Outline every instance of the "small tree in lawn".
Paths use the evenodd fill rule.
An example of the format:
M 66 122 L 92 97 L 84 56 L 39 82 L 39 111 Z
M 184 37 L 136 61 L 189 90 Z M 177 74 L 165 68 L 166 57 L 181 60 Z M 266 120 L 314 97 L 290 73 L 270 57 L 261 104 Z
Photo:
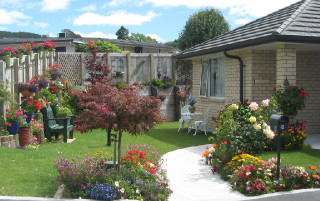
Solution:
M 83 123 L 79 130 L 82 132 L 86 132 L 98 128 L 107 130 L 111 127 L 118 132 L 118 164 L 121 164 L 121 146 L 122 132 L 126 131 L 133 135 L 138 135 L 147 132 L 151 129 L 158 123 L 162 121 L 160 110 L 157 106 L 160 100 L 139 95 L 138 91 L 134 90 L 122 90 L 120 91 L 116 88 L 111 87 L 110 85 L 97 82 L 95 85 L 90 85 L 87 93 L 78 93 L 79 102 L 79 106 L 83 108 L 83 113 L 79 116 L 79 120 Z

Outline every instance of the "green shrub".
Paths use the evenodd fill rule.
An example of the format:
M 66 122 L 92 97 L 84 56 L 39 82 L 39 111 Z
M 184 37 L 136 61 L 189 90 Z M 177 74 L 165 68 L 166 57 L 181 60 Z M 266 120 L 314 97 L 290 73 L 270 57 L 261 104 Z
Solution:
M 165 89 L 169 88 L 175 85 L 175 79 L 172 79 L 168 77 L 163 78 L 165 79 L 159 80 L 155 78 L 154 77 L 151 84 L 154 86 Z
M 43 89 L 39 92 L 39 96 L 41 97 L 45 97 L 47 102 L 49 103 L 51 107 L 57 106 L 58 102 L 57 97 L 53 94 L 47 89 Z
M 70 109 L 66 107 L 60 107 L 62 108 L 58 109 L 57 114 L 58 117 L 65 117 L 73 115 L 72 114 L 72 113 Z
M 120 48 L 119 48 L 115 45 L 109 42 L 105 41 L 93 41 L 98 45 L 99 49 L 99 52 L 107 52 L 105 51 L 112 52 L 120 53 L 122 52 Z M 87 45 L 86 43 L 84 44 L 77 44 L 76 51 L 77 52 L 90 52 L 86 49 Z

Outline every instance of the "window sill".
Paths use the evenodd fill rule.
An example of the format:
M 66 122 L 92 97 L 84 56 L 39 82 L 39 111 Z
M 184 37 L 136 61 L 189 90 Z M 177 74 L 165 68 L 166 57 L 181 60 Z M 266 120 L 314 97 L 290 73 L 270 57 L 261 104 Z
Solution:
M 204 99 L 212 100 L 214 102 L 224 103 L 225 102 L 225 98 L 223 97 L 203 97 L 205 96 L 199 98 Z

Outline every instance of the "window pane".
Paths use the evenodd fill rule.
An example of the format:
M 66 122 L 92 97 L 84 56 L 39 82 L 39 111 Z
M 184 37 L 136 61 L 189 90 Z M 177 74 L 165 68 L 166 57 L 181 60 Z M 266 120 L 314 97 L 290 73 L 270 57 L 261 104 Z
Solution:
M 203 61 L 202 64 L 202 72 L 201 79 L 200 92 L 200 96 L 206 96 L 207 81 L 207 77 L 209 68 L 209 61 L 207 60 L 205 61 Z
M 209 83 L 210 81 L 209 88 L 210 96 L 217 97 L 223 97 L 224 95 L 224 65 L 222 57 L 221 59 L 216 59 L 210 60 L 210 74 Z

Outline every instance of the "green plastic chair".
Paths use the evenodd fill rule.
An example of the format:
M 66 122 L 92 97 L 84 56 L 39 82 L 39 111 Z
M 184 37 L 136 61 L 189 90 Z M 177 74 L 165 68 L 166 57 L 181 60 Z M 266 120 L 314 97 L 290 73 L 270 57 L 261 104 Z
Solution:
M 76 116 L 72 116 L 63 118 L 56 118 L 54 115 L 52 108 L 49 106 L 42 109 L 44 128 L 45 137 L 50 141 L 52 140 L 52 135 L 56 135 L 55 136 L 57 140 L 59 134 L 63 134 L 64 138 L 64 142 L 67 142 L 68 136 L 69 131 L 70 133 L 68 138 L 73 139 L 73 135 L 74 117 Z

